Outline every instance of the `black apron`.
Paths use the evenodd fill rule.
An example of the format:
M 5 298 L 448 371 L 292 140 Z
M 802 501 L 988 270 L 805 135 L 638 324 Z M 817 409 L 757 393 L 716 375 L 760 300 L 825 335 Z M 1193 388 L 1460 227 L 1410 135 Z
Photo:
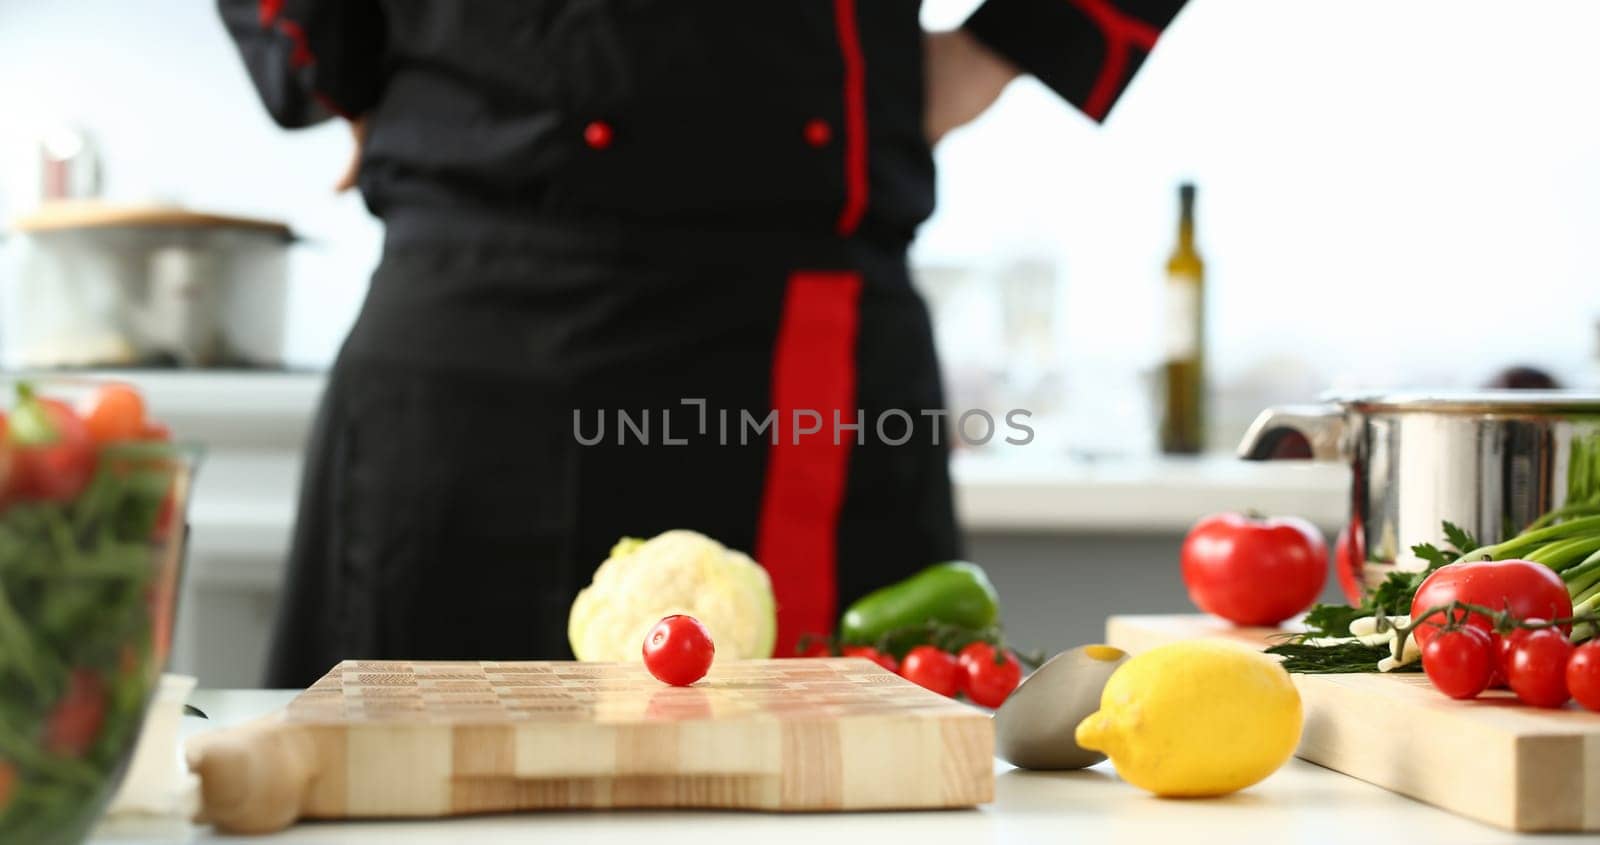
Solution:
M 783 609 L 780 654 L 803 632 L 826 633 L 843 602 L 960 552 L 946 472 L 947 430 L 931 412 L 944 408 L 926 309 L 908 280 L 903 249 L 827 238 L 546 225 L 459 220 L 460 233 L 396 222 L 360 317 L 333 370 L 311 444 L 288 581 L 266 679 L 271 686 L 304 686 L 342 658 L 532 659 L 569 657 L 566 624 L 569 604 L 617 539 L 688 527 L 756 556 L 771 569 Z M 752 424 L 781 404 L 864 425 L 834 438 L 831 418 L 814 434 L 817 420 L 785 414 L 764 432 Z

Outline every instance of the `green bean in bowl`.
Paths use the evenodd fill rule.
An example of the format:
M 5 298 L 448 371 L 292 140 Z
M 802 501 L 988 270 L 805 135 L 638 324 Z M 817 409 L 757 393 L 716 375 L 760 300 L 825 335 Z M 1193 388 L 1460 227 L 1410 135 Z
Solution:
M 119 783 L 169 651 L 184 539 L 184 517 L 197 451 L 171 442 L 165 427 L 148 419 L 141 394 L 123 383 L 62 382 L 58 395 L 43 395 L 26 382 L 17 385 L 11 406 L 0 413 L 0 843 L 76 843 L 86 838 Z

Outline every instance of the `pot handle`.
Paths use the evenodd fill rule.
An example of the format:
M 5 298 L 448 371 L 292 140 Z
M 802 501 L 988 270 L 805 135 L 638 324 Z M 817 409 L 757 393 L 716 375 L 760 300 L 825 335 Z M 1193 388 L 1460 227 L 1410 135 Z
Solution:
M 1346 427 L 1344 410 L 1341 406 L 1333 404 L 1295 405 L 1270 408 L 1261 412 L 1245 433 L 1238 449 L 1240 459 L 1258 461 L 1285 459 L 1292 456 L 1279 455 L 1279 449 L 1290 432 L 1301 434 L 1309 443 L 1311 448 L 1310 459 L 1320 461 L 1337 461 L 1343 457 Z

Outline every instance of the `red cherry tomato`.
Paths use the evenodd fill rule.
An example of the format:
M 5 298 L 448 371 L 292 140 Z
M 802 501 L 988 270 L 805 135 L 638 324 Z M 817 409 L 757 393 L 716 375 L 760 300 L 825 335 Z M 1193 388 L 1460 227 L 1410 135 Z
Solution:
M 685 615 L 671 615 L 660 620 L 646 636 L 642 649 L 644 662 L 649 672 L 662 682 L 675 686 L 687 686 L 703 678 L 710 666 L 714 656 L 714 645 L 706 628 L 695 618 Z
M 844 646 L 841 650 L 843 656 L 864 658 L 870 660 L 892 673 L 898 672 L 899 667 L 897 662 L 892 656 L 879 651 L 875 647 L 855 645 L 856 646 Z
M 107 705 L 105 685 L 99 674 L 80 668 L 72 671 L 66 691 L 53 707 L 47 718 L 45 728 L 45 747 L 53 754 L 73 758 L 82 757 L 94 743 L 104 722 Z
M 141 439 L 146 425 L 146 412 L 144 400 L 137 390 L 127 384 L 111 383 L 100 387 L 80 405 L 79 412 L 93 441 L 98 444 L 137 440 Z
M 1513 635 L 1507 673 L 1510 686 L 1519 699 L 1528 704 L 1540 707 L 1553 708 L 1562 706 L 1570 697 L 1566 682 L 1567 663 L 1574 649 L 1560 629 L 1548 628 L 1537 630 L 1518 629 Z
M 955 697 L 959 691 L 960 668 L 956 657 L 931 645 L 919 645 L 910 650 L 902 660 L 899 674 L 908 680 L 947 697 Z
M 1568 617 L 1572 615 L 1571 599 L 1561 578 L 1545 565 L 1521 560 L 1457 562 L 1436 570 L 1425 579 L 1416 592 L 1411 608 L 1411 617 L 1415 623 L 1426 610 L 1457 600 L 1495 609 L 1508 608 L 1516 619 Z M 1414 634 L 1420 647 L 1425 647 L 1443 621 L 1443 613 L 1437 615 L 1417 628 Z M 1491 624 L 1482 614 L 1461 613 L 1460 617 L 1469 625 L 1489 631 Z
M 971 701 L 983 707 L 998 708 L 1018 685 L 1022 675 L 1022 668 L 1015 655 L 1008 650 L 1000 657 L 993 646 L 985 642 L 974 642 L 963 648 L 959 654 L 959 662 L 962 672 L 961 690 Z
M 1510 637 L 1492 632 L 1488 634 L 1491 640 L 1491 653 L 1494 660 L 1489 683 L 1489 689 L 1507 689 L 1507 681 L 1506 668 L 1508 663 L 1509 653 Z
M 1343 527 L 1336 540 L 1333 563 L 1338 581 L 1342 591 L 1352 605 L 1359 605 L 1364 597 L 1363 575 L 1365 559 L 1359 521 L 1352 520 Z
M 57 435 L 52 442 L 36 446 L 25 446 L 15 449 L 13 470 L 17 477 L 13 484 L 18 498 L 58 502 L 72 501 L 86 487 L 94 471 L 96 459 L 94 444 L 82 420 L 65 404 L 53 399 L 38 399 Z
M 1600 712 L 1600 641 L 1590 641 L 1576 648 L 1568 660 L 1565 672 L 1566 686 L 1572 697 L 1587 710 Z
M 1439 633 L 1422 649 L 1423 669 L 1435 687 L 1453 699 L 1468 699 L 1476 697 L 1489 686 L 1497 656 L 1489 634 L 1475 627 L 1463 627 Z
M 1275 625 L 1306 609 L 1319 596 L 1327 574 L 1328 556 L 1325 542 L 1315 526 L 1295 516 L 1252 519 L 1232 512 L 1202 518 L 1190 531 L 1181 548 L 1181 571 L 1191 599 L 1200 609 L 1241 625 Z

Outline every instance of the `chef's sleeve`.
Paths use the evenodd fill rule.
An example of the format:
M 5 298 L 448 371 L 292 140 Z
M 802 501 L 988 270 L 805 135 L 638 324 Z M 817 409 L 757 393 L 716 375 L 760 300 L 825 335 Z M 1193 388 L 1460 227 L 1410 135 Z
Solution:
M 333 116 L 358 117 L 376 103 L 382 88 L 386 30 L 378 0 L 217 0 L 221 18 L 238 49 L 258 93 L 274 121 L 287 128 L 307 126 Z
M 986 46 L 1034 76 L 1097 122 L 1103 120 L 1185 0 L 985 0 L 964 23 L 964 28 Z

